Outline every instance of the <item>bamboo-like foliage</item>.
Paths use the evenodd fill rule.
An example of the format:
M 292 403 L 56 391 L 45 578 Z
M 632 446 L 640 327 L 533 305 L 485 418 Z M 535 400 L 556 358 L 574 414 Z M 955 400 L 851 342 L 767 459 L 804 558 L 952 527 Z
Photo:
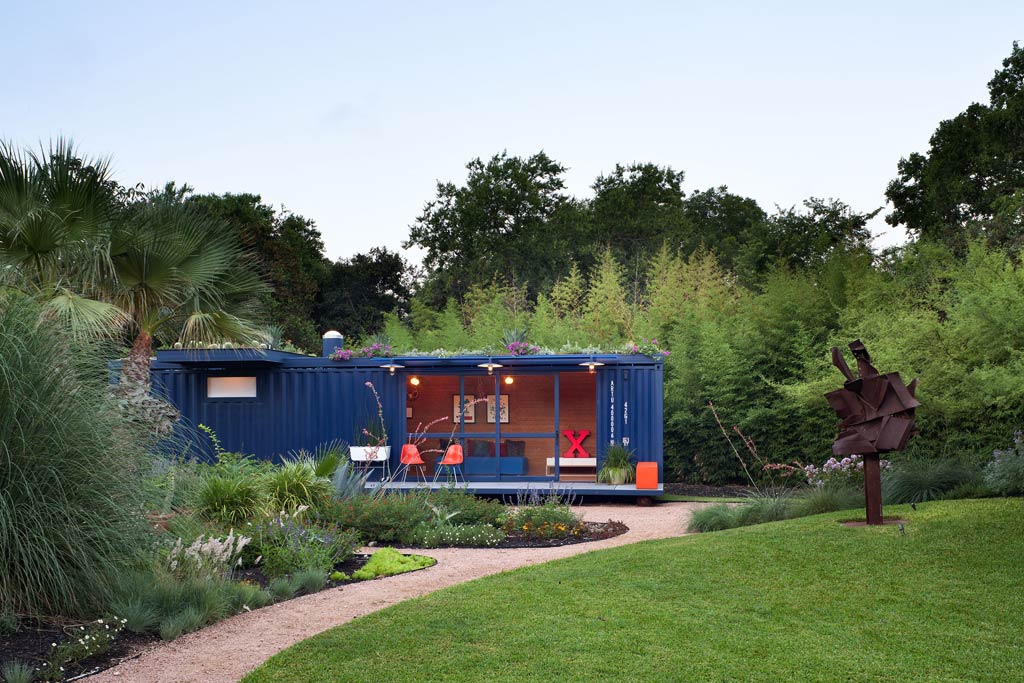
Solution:
M 40 320 L 40 306 L 27 296 L 9 293 L 0 295 L 0 568 L 0 609 L 28 615 L 95 616 L 105 607 L 110 591 L 137 548 L 145 528 L 140 502 L 139 469 L 143 464 L 142 438 L 134 433 L 107 397 L 106 349 L 93 344 L 67 345 L 61 325 Z

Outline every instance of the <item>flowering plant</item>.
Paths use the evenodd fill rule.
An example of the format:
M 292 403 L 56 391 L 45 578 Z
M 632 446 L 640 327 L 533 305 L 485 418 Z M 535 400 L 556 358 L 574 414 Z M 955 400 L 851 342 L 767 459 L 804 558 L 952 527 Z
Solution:
M 51 643 L 51 648 L 44 664 L 36 670 L 33 680 L 46 681 L 63 681 L 65 677 L 65 667 L 81 661 L 87 658 L 107 651 L 125 627 L 126 620 L 122 618 L 102 619 L 79 626 L 77 633 L 72 633 L 65 641 Z
M 229 534 L 223 539 L 212 536 L 200 536 L 189 546 L 185 548 L 181 538 L 177 539 L 168 556 L 169 570 L 177 577 L 225 578 L 229 577 L 234 567 L 241 564 L 241 552 L 252 539 L 241 535 L 234 535 L 233 530 L 229 530 Z
M 671 353 L 661 347 L 657 339 L 649 339 L 643 338 L 639 344 L 633 342 L 627 349 L 630 353 L 646 355 L 656 359 L 665 360 Z
M 863 483 L 863 460 L 861 455 L 854 454 L 840 459 L 832 457 L 819 468 L 812 464 L 802 467 L 809 484 L 820 487 L 828 483 L 841 483 L 861 487 Z M 891 469 L 891 462 L 887 460 L 880 460 L 880 469 L 885 470 Z
M 539 346 L 523 341 L 514 341 L 506 345 L 506 349 L 514 356 L 534 355 L 538 354 L 541 350 Z
M 348 361 L 354 357 L 373 358 L 377 357 L 386 358 L 392 357 L 393 353 L 391 345 L 383 342 L 379 342 L 363 347 L 357 350 L 340 348 L 336 349 L 328 356 L 331 361 Z

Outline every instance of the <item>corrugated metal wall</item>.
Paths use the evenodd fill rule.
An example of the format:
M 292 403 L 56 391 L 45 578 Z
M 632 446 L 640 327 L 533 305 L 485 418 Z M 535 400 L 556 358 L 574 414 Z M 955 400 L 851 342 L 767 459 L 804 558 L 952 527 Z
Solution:
M 598 393 L 598 423 L 597 427 L 598 457 L 602 458 L 609 442 L 622 443 L 634 451 L 639 461 L 656 461 L 659 466 L 659 481 L 663 481 L 663 365 L 625 365 L 605 366 L 599 370 Z
M 154 387 L 178 407 L 185 421 L 184 430 L 200 423 L 213 427 L 225 450 L 252 453 L 259 457 L 279 461 L 282 455 L 301 448 L 310 449 L 337 438 L 354 444 L 367 420 L 376 420 L 377 408 L 371 390 L 364 384 L 371 380 L 385 404 L 385 420 L 389 435 L 398 435 L 397 440 L 404 439 L 404 388 L 401 378 L 381 370 L 346 368 L 239 368 L 228 373 L 202 369 L 160 369 L 153 372 Z M 257 399 L 206 399 L 206 377 L 220 374 L 257 376 Z

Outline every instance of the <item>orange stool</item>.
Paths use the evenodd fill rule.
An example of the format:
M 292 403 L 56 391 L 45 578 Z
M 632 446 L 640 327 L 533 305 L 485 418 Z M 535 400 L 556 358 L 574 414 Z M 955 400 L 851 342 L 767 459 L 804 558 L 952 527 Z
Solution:
M 638 462 L 636 466 L 636 487 L 638 490 L 647 489 L 658 489 L 658 466 L 656 462 Z

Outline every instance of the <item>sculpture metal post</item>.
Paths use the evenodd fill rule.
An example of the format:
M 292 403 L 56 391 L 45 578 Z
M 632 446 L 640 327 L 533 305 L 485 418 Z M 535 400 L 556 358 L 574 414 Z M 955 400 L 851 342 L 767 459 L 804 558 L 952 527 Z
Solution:
M 854 376 L 838 348 L 831 349 L 833 363 L 846 378 L 843 388 L 826 394 L 826 398 L 841 420 L 839 424 L 840 433 L 833 445 L 833 454 L 838 455 L 861 454 L 864 465 L 866 515 L 869 526 L 883 524 L 879 453 L 903 450 L 910 437 L 918 432 L 914 416 L 915 410 L 920 404 L 915 397 L 917 382 L 916 378 L 906 387 L 898 373 L 881 374 L 872 366 L 868 352 L 860 339 L 848 344 L 857 362 L 858 378 Z

